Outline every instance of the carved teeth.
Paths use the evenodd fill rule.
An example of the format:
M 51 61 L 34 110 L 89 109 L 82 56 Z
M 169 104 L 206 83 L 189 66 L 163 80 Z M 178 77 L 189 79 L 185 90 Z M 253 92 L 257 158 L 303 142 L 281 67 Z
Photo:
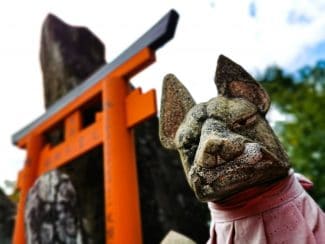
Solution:
M 208 153 L 206 153 L 204 158 L 200 159 L 203 161 L 197 161 L 197 165 L 198 164 L 206 168 L 214 168 L 226 163 L 237 163 L 235 162 L 250 164 L 257 164 L 258 162 L 265 161 L 271 162 L 275 161 L 274 157 L 267 151 L 263 148 L 261 147 L 259 143 L 245 143 L 245 147 L 243 153 L 239 156 L 233 160 L 229 161 L 227 161 L 221 157 L 221 156 Z

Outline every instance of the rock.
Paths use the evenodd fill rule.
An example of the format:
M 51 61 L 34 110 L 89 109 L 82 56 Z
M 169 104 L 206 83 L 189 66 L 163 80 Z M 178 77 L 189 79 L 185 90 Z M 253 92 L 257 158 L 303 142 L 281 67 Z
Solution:
M 52 14 L 49 14 L 45 20 L 42 29 L 41 45 L 40 54 L 41 66 L 43 73 L 43 78 L 45 101 L 46 108 L 47 108 L 64 95 L 83 81 L 101 66 L 105 63 L 105 48 L 103 44 L 91 31 L 84 27 L 75 27 L 68 25 Z
M 77 244 L 82 243 L 82 234 L 81 221 L 77 213 L 77 195 L 69 177 L 68 176 L 57 171 L 53 171 L 44 175 L 37 180 L 29 192 L 27 200 L 28 203 L 25 210 L 26 229 L 27 237 L 27 243 L 40 243 L 44 244 L 59 243 L 73 243 Z
M 179 233 L 174 231 L 170 231 L 162 241 L 161 244 L 196 244 L 196 242 L 195 242 L 189 238 Z
M 0 243 L 3 244 L 10 244 L 11 242 L 13 231 L 14 222 L 15 210 L 15 205 L 5 194 L 0 187 Z

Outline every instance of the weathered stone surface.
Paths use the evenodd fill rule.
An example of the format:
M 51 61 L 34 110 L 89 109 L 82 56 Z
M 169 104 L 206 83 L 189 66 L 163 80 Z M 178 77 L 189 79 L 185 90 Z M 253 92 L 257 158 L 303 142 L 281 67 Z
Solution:
M 37 180 L 32 188 L 29 192 L 27 201 L 28 203 L 25 210 L 26 227 L 27 239 L 27 243 L 40 244 L 65 243 L 77 244 L 82 243 L 81 221 L 77 213 L 77 194 L 68 175 L 60 173 L 59 171 L 53 171 L 44 175 Z
M 0 243 L 3 244 L 10 244 L 11 242 L 13 230 L 15 211 L 15 204 L 6 196 L 4 192 L 0 188 Z
M 205 202 L 214 202 L 221 201 L 237 193 L 252 187 L 276 181 L 287 176 L 290 163 L 287 155 L 265 118 L 265 114 L 270 106 L 270 99 L 264 88 L 247 73 L 243 68 L 226 57 L 221 55 L 218 60 L 216 75 L 216 83 L 218 90 L 218 96 L 198 105 L 193 105 L 180 113 L 178 107 L 187 102 L 190 95 L 184 86 L 174 76 L 168 75 L 164 81 L 164 88 L 162 96 L 160 128 L 162 142 L 166 148 L 172 148 L 179 152 L 185 173 L 189 183 L 198 199 Z M 162 133 L 166 130 L 172 129 L 174 133 Z M 186 94 L 186 96 L 182 95 L 180 100 L 178 94 Z M 175 117 L 179 115 L 182 119 Z
M 43 73 L 43 77 L 45 101 L 46 108 L 48 107 L 80 83 L 105 63 L 105 49 L 103 44 L 91 31 L 84 27 L 73 27 L 63 22 L 55 16 L 50 14 L 44 22 L 42 30 L 41 47 L 40 54 L 41 66 Z
M 196 243 L 192 240 L 181 234 L 174 231 L 170 231 L 162 241 L 161 244 L 194 244 Z
M 188 236 L 199 243 L 205 242 L 208 237 L 208 231 L 207 222 L 209 215 L 204 205 L 196 201 L 186 184 L 181 166 L 175 153 L 166 150 L 161 147 L 158 136 L 158 118 L 153 118 L 138 126 L 135 130 L 137 161 L 140 191 L 142 227 L 144 243 L 159 243 L 171 228 Z M 56 17 L 49 15 L 43 26 L 42 37 L 41 58 L 44 81 L 44 86 L 46 105 L 48 106 L 79 84 L 97 68 L 104 63 L 104 48 L 97 38 L 87 36 L 92 34 L 85 28 L 75 28 L 63 23 Z M 97 148 L 56 171 L 57 175 L 63 174 L 69 178 L 76 193 L 77 204 L 74 218 L 79 221 L 83 243 L 104 243 L 105 234 L 104 227 L 104 209 L 102 148 Z M 55 145 L 62 136 L 62 131 L 57 129 L 49 135 L 49 140 Z M 45 210 L 39 209 L 41 216 Z

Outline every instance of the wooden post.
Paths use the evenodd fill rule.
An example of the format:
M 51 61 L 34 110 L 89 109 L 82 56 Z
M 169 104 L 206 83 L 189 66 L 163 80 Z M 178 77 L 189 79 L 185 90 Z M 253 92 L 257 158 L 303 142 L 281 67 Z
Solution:
M 132 130 L 128 128 L 127 99 L 130 89 L 129 83 L 125 78 L 134 74 L 154 61 L 154 55 L 149 49 L 145 49 L 128 62 L 122 65 L 119 70 L 111 76 L 103 80 L 103 108 L 104 130 L 103 143 L 104 151 L 104 177 L 105 205 L 106 243 L 129 243 L 138 244 L 142 243 L 140 211 L 139 195 L 136 162 L 134 144 L 134 140 Z M 132 110 L 139 113 L 139 118 L 150 116 L 156 112 L 155 105 L 153 111 L 143 115 L 141 107 L 134 106 Z M 150 102 L 155 104 L 155 98 Z
M 33 184 L 37 176 L 38 165 L 41 151 L 44 143 L 43 137 L 40 135 L 36 135 L 32 134 L 29 138 L 27 146 L 27 157 L 24 168 L 19 174 L 18 183 L 18 187 L 20 191 L 18 208 L 17 209 L 17 214 L 15 223 L 13 243 L 18 244 L 26 244 L 26 237 L 24 219 L 24 212 L 26 200 L 28 193 L 28 191 Z
M 108 81 L 103 83 L 104 131 L 104 179 L 105 203 L 106 243 L 131 243 L 138 244 L 142 243 L 141 234 L 140 208 L 139 203 L 137 173 L 134 148 L 133 143 L 133 135 L 131 130 L 126 127 L 125 99 L 128 93 L 128 84 L 123 78 L 113 78 Z

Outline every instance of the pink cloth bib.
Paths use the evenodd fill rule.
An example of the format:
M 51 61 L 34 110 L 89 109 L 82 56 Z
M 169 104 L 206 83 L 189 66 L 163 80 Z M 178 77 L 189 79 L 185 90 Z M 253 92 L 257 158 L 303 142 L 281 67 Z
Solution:
M 287 177 L 276 184 L 266 188 L 257 187 L 236 195 L 226 202 L 221 204 L 210 202 L 208 204 L 211 214 L 210 237 L 208 244 L 219 244 L 238 243 L 253 244 L 275 243 L 302 244 L 325 243 L 325 215 L 315 202 L 307 193 L 303 187 L 310 188 L 310 184 L 306 180 L 296 177 L 292 174 Z

